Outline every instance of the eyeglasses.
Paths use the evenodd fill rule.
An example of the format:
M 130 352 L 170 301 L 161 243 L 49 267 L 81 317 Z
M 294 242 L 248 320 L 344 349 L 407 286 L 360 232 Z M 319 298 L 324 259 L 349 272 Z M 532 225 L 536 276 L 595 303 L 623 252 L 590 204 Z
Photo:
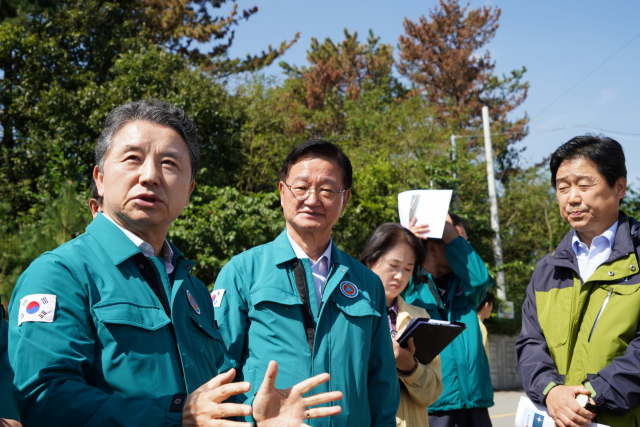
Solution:
M 331 187 L 326 186 L 322 186 L 316 189 L 314 189 L 305 184 L 297 183 L 290 185 L 285 182 L 283 182 L 290 190 L 294 198 L 301 201 L 307 199 L 314 190 L 319 200 L 324 204 L 329 204 L 333 202 L 340 193 L 344 193 L 346 189 L 338 191 Z

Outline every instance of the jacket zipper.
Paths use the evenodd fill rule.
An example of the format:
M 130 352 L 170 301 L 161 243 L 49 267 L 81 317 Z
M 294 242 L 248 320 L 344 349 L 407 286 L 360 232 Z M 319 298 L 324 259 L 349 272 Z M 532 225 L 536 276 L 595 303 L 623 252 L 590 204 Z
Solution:
M 610 288 L 610 289 L 606 298 L 605 299 L 596 319 L 593 325 L 589 335 L 588 342 L 590 342 L 592 335 L 599 320 L 607 304 L 611 297 L 613 292 L 613 288 Z

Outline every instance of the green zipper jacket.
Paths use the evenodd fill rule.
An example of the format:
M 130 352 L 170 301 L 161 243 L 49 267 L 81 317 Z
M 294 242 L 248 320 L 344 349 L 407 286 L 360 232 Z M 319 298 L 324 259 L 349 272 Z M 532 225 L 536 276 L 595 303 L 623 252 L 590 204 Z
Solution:
M 640 223 L 620 212 L 617 233 L 609 259 L 597 269 L 585 283 L 581 280 L 576 256 L 571 246 L 573 231 L 567 234 L 554 252 L 545 256 L 537 263 L 522 310 L 522 331 L 516 344 L 518 363 L 517 368 L 528 396 L 537 403 L 544 404 L 546 394 L 556 384 L 575 385 L 583 384 L 590 389 L 599 411 L 594 421 L 613 427 L 640 426 L 640 279 L 638 261 L 640 246 Z
M 342 413 L 332 417 L 306 420 L 310 426 L 395 426 L 399 400 L 399 386 L 387 317 L 384 289 L 378 276 L 359 262 L 332 244 L 330 272 L 325 285 L 319 311 L 309 259 L 297 260 L 285 231 L 272 242 L 254 248 L 234 257 L 225 265 L 217 279 L 215 289 L 225 291 L 215 311 L 220 333 L 228 351 L 232 367 L 238 370 L 237 381 L 249 381 L 252 387 L 249 393 L 237 397 L 236 402 L 249 404 L 260 386 L 270 359 L 279 363 L 279 371 L 276 383 L 277 388 L 288 388 L 312 376 L 325 372 L 331 375 L 330 381 L 315 388 L 309 393 L 314 394 L 329 391 L 342 391 L 345 398 L 335 403 L 342 407 Z M 297 261 L 303 263 L 315 331 L 312 351 L 304 325 L 303 306 L 295 281 L 294 265 Z
M 207 288 L 190 274 L 193 262 L 185 259 L 173 245 L 175 272 L 168 278 L 162 258 L 157 257 L 145 258 L 135 244 L 109 220 L 100 213 L 81 236 L 36 259 L 20 277 L 10 302 L 9 359 L 15 374 L 14 391 L 22 421 L 27 426 L 181 426 L 183 396 L 193 391 L 217 374 L 216 366 L 223 363 L 223 352 L 214 323 L 214 314 Z M 36 313 L 38 303 L 43 304 L 37 294 L 56 295 L 53 322 L 28 321 L 17 325 L 24 308 Z M 171 309 L 169 318 L 159 299 L 143 277 L 151 270 L 162 287 Z
M 0 300 L 0 418 L 18 420 L 19 418 L 17 409 L 15 406 L 12 391 L 13 373 L 9 364 L 7 349 L 8 329 L 8 325 L 4 318 L 4 309 Z
M 453 271 L 446 293 L 441 297 L 429 273 L 427 282 L 417 288 L 411 283 L 404 297 L 406 302 L 426 309 L 431 318 L 465 323 L 467 327 L 454 341 L 441 352 L 443 391 L 438 400 L 428 408 L 429 413 L 444 411 L 475 408 L 487 408 L 493 406 L 493 395 L 488 360 L 484 348 L 476 310 L 484 298 L 487 291 L 494 283 L 483 261 L 468 242 L 463 237 L 458 237 L 446 245 L 445 255 Z

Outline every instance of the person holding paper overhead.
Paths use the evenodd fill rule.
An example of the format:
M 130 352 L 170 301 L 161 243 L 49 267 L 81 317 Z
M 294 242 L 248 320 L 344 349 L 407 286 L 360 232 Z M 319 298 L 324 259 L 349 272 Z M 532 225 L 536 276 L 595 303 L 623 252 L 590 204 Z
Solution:
M 603 136 L 586 135 L 573 138 L 558 148 L 550 158 L 551 185 L 555 189 L 561 217 L 574 229 L 567 233 L 554 251 L 541 258 L 537 263 L 527 290 L 522 310 L 522 329 L 516 345 L 518 361 L 517 370 L 522 380 L 524 390 L 533 402 L 546 406 L 557 425 L 582 426 L 592 421 L 613 427 L 640 426 L 640 274 L 640 223 L 619 210 L 627 189 L 625 157 L 622 147 L 617 141 Z
M 401 385 L 401 395 L 400 404 L 396 417 L 396 425 L 400 427 L 429 427 L 427 407 L 437 400 L 442 391 L 442 375 L 439 356 L 426 365 L 419 362 L 414 356 L 415 348 L 413 338 L 409 338 L 408 349 L 401 348 L 396 338 L 400 336 L 413 318 L 430 318 L 426 310 L 406 303 L 400 295 L 406 288 L 411 278 L 419 279 L 421 266 L 425 257 L 424 250 L 419 239 L 401 225 L 394 223 L 386 223 L 377 227 L 369 237 L 359 259 L 381 278 L 383 283 L 387 305 L 389 329 L 392 337 L 398 377 Z
M 433 319 L 461 322 L 466 324 L 466 330 L 441 352 L 443 382 L 443 393 L 435 403 L 429 407 L 429 422 L 431 427 L 491 426 L 488 409 L 493 403 L 493 394 L 487 357 L 484 350 L 476 309 L 485 297 L 486 292 L 494 283 L 483 261 L 468 242 L 463 222 L 456 214 L 448 214 L 441 240 L 430 238 L 422 241 L 426 249 L 426 259 L 424 265 L 425 284 L 421 286 L 413 279 L 404 294 L 405 302 L 424 308 Z M 428 232 L 428 225 L 416 226 L 415 219 L 411 224 L 411 231 L 418 237 L 424 240 L 423 233 Z
M 306 422 L 312 426 L 395 426 L 395 417 L 400 399 L 392 343 L 388 330 L 384 289 L 378 277 L 358 261 L 336 247 L 331 237 L 332 228 L 346 207 L 352 182 L 352 167 L 349 159 L 337 146 L 327 141 L 315 139 L 299 144 L 286 158 L 281 168 L 279 188 L 286 228 L 274 241 L 251 249 L 233 257 L 220 272 L 215 285 L 215 317 L 232 365 L 238 372 L 239 379 L 257 384 L 256 380 L 264 375 L 270 360 L 276 360 L 280 365 L 277 387 L 288 387 L 318 372 L 329 372 L 332 382 L 316 387 L 317 392 L 340 389 L 345 397 L 339 402 L 343 412 L 330 419 L 311 419 Z M 258 388 L 254 387 L 250 391 L 233 399 L 238 403 L 251 403 Z

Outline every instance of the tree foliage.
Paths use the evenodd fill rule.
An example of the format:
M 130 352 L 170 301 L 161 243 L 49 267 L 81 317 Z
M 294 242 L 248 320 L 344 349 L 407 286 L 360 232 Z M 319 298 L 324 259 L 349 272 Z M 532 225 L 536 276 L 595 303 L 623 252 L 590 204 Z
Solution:
M 477 137 L 481 128 L 481 107 L 488 104 L 491 114 L 500 193 L 499 206 L 508 298 L 519 307 L 536 260 L 559 243 L 569 227 L 561 220 L 546 168 L 520 169 L 514 143 L 526 133 L 528 117 L 515 115 L 528 93 L 523 68 L 503 77 L 494 76 L 495 64 L 485 48 L 498 29 L 499 9 L 461 7 L 456 0 L 443 0 L 428 15 L 415 22 L 405 20 L 397 54 L 370 31 L 365 41 L 346 29 L 342 41 L 312 39 L 305 67 L 283 63 L 284 81 L 254 71 L 231 90 L 223 78 L 233 72 L 257 70 L 283 53 L 290 43 L 244 59 L 227 58 L 235 27 L 255 14 L 255 7 L 240 12 L 234 3 L 230 16 L 215 16 L 224 0 L 65 1 L 31 0 L 5 0 L 0 3 L 0 123 L 2 128 L 0 167 L 0 292 L 7 298 L 19 274 L 38 255 L 81 233 L 89 220 L 86 189 L 94 160 L 92 150 L 107 113 L 118 104 L 141 98 L 161 98 L 182 107 L 195 121 L 200 136 L 202 169 L 190 204 L 168 233 L 186 257 L 196 260 L 196 275 L 212 287 L 221 268 L 233 255 L 276 238 L 284 226 L 277 190 L 279 169 L 291 148 L 311 137 L 322 137 L 339 145 L 349 155 L 355 171 L 352 198 L 332 233 L 336 244 L 356 257 L 373 229 L 382 222 L 397 222 L 397 193 L 418 188 L 457 188 L 460 200 L 459 214 L 468 220 L 469 240 L 494 272 L 484 155 Z M 639 194 L 630 190 L 623 208 L 640 213 Z M 494 331 L 517 332 L 518 322 L 492 322 Z M 454 162 L 449 141 L 452 134 L 461 135 Z

